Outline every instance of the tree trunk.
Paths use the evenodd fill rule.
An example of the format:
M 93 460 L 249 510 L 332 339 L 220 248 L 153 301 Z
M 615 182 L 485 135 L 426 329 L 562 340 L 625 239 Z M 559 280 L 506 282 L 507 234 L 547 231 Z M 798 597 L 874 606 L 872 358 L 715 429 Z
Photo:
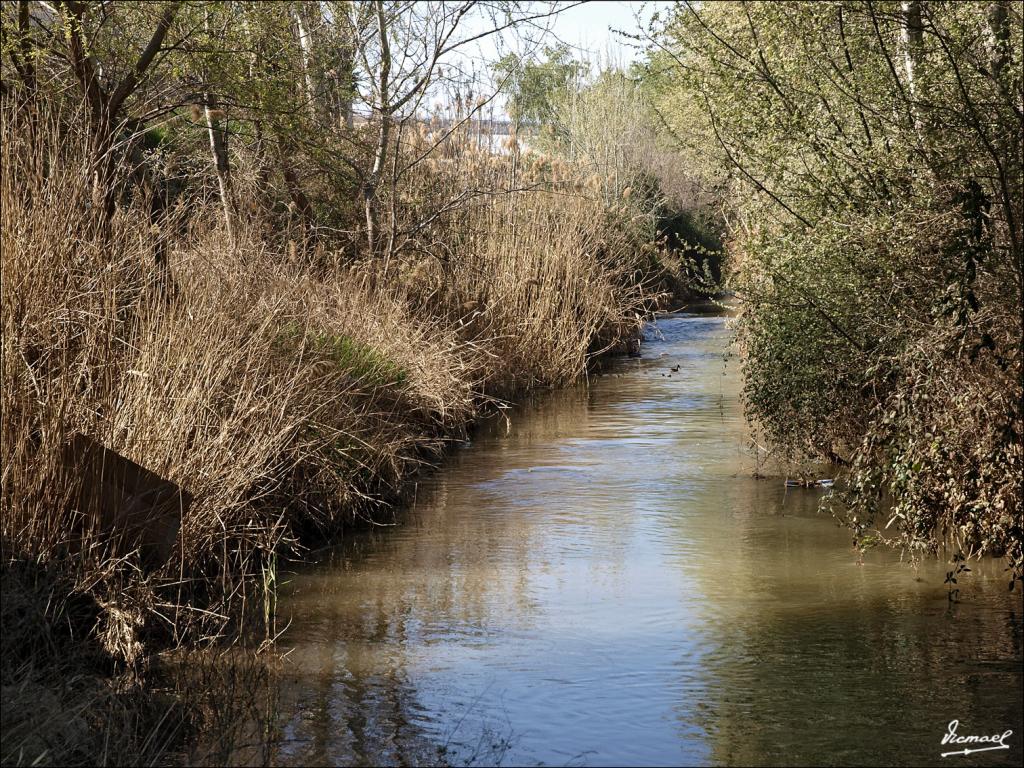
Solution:
M 263 215 L 272 209 L 273 204 L 270 192 L 271 188 L 270 183 L 271 170 L 274 163 L 268 148 L 268 141 L 264 133 L 262 120 L 253 120 L 253 129 L 255 140 L 254 153 L 257 165 L 257 177 L 258 181 L 255 212 L 260 214 L 260 218 L 263 219 Z
M 292 11 L 293 20 L 295 24 L 301 56 L 301 66 L 305 91 L 304 96 L 310 116 L 314 121 L 318 123 L 318 112 L 316 100 L 316 91 L 311 68 L 311 36 L 303 19 L 300 9 L 293 6 Z
M 117 154 L 113 129 L 106 120 L 102 118 L 92 124 L 92 193 L 94 210 L 101 212 L 104 229 L 108 227 L 115 215 L 118 194 L 117 181 Z
M 995 2 L 990 4 L 987 10 L 987 17 L 989 29 L 990 71 L 994 79 L 999 77 L 1009 58 L 1009 41 L 1008 2 Z
M 378 190 L 387 156 L 387 149 L 390 138 L 390 128 L 391 122 L 389 116 L 382 114 L 373 164 L 370 174 L 363 184 L 363 190 L 365 213 L 367 229 L 367 241 L 370 252 L 374 253 L 377 249 L 379 232 Z
M 222 114 L 212 93 L 204 92 L 204 114 L 211 151 L 219 186 L 227 234 L 231 243 L 235 243 L 235 208 L 227 144 L 227 131 L 222 125 Z
M 390 83 L 391 55 L 388 33 L 388 28 L 384 12 L 383 4 L 380 0 L 376 0 L 375 7 L 381 53 L 381 59 L 378 86 L 380 121 L 373 163 L 370 173 L 363 183 L 363 192 L 367 231 L 367 242 L 370 253 L 375 254 L 379 237 L 378 190 L 386 161 L 391 125 Z
M 910 103 L 910 110 L 913 117 L 915 127 L 920 134 L 921 127 L 917 106 L 919 84 L 917 78 L 923 51 L 923 29 L 921 5 L 919 0 L 903 1 L 901 5 L 903 17 L 901 28 L 901 38 L 903 45 L 904 65 L 907 82 L 907 92 Z
M 313 209 L 302 188 L 300 179 L 289 159 L 292 148 L 286 140 L 279 134 L 277 140 L 279 162 L 287 191 L 291 200 L 291 207 L 299 214 L 303 227 L 303 239 L 308 238 L 313 221 Z

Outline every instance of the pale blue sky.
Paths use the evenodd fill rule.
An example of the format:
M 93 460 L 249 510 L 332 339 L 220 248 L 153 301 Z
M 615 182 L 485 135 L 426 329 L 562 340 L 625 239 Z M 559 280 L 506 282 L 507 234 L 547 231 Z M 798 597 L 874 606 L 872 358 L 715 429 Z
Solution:
M 619 29 L 633 34 L 645 30 L 654 12 L 664 12 L 676 4 L 665 0 L 634 1 L 620 0 L 593 0 L 575 6 L 567 0 L 560 4 L 567 7 L 556 15 L 538 22 L 536 27 L 525 26 L 516 31 L 484 36 L 460 48 L 448 57 L 448 64 L 468 73 L 489 73 L 494 62 L 506 53 L 514 51 L 522 56 L 537 56 L 544 48 L 562 42 L 571 46 L 577 58 L 597 64 L 625 66 L 640 56 L 636 41 L 625 40 L 612 30 Z M 484 15 L 469 18 L 465 26 L 464 37 L 471 38 L 485 31 L 490 20 Z M 494 100 L 499 112 L 503 111 L 504 97 L 499 96 Z M 442 102 L 431 100 L 435 105 Z
M 566 10 L 557 16 L 552 31 L 564 41 L 602 59 L 609 54 L 622 63 L 627 63 L 636 57 L 636 53 L 621 38 L 609 30 L 613 28 L 635 33 L 646 26 L 652 14 L 672 6 L 673 2 L 631 2 L 611 0 L 596 0 Z
M 569 0 L 559 3 L 565 10 L 517 30 L 484 37 L 460 49 L 457 58 L 463 61 L 475 60 L 481 62 L 494 61 L 510 49 L 525 54 L 524 45 L 529 41 L 549 46 L 560 40 L 578 49 L 578 57 L 590 59 L 611 57 L 623 63 L 633 60 L 638 54 L 632 41 L 624 40 L 611 30 L 618 29 L 635 34 L 645 28 L 654 12 L 664 12 L 675 4 L 664 0 L 634 1 L 618 0 L 592 0 L 574 6 Z M 465 36 L 473 36 L 486 31 L 490 19 L 484 14 L 468 18 L 465 24 Z M 545 6 L 538 4 L 534 10 L 541 11 Z M 549 32 L 543 33 L 541 28 L 547 28 Z

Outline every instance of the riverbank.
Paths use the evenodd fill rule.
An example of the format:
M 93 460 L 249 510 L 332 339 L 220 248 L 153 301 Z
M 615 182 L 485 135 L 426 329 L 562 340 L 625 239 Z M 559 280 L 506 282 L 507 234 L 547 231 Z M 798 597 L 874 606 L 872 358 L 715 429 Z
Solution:
M 277 559 L 354 525 L 391 523 L 392 501 L 479 417 L 503 401 L 572 382 L 596 357 L 635 346 L 643 316 L 658 304 L 657 260 L 632 218 L 572 189 L 564 177 L 556 194 L 537 187 L 468 209 L 438 233 L 431 252 L 412 250 L 387 262 L 372 256 L 346 259 L 320 245 L 262 236 L 256 227 L 226 232 L 215 217 L 193 212 L 173 237 L 149 225 L 146 210 L 129 203 L 107 224 L 95 219 L 84 140 L 65 126 L 43 136 L 48 164 L 40 169 L 27 132 L 8 122 L 3 149 L 3 419 L 4 763 L 147 762 L 180 748 L 179 739 L 210 713 L 209 699 L 166 690 L 173 707 L 154 704 L 162 650 L 205 647 L 220 642 L 273 640 Z M 110 490 L 80 446 L 102 446 L 104 459 L 175 490 L 175 508 L 144 520 L 141 533 L 125 527 L 123 516 L 147 489 L 120 490 L 121 512 L 110 512 Z M 164 267 L 153 271 L 153 255 L 163 253 Z

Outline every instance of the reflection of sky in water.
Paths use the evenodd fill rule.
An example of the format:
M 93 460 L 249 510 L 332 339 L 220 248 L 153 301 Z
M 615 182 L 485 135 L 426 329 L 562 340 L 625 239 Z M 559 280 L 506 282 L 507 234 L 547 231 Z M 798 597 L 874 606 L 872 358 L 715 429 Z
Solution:
M 624 360 L 590 384 L 511 413 L 511 428 L 484 429 L 471 450 L 457 452 L 449 468 L 422 483 L 418 503 L 405 524 L 376 535 L 352 536 L 328 564 L 297 576 L 281 606 L 295 618 L 288 633 L 294 684 L 285 688 L 285 736 L 280 761 L 432 763 L 445 743 L 451 761 L 566 764 L 931 763 L 948 719 L 956 717 L 980 730 L 1020 727 L 1020 601 L 1006 593 L 997 567 L 981 567 L 955 617 L 948 615 L 940 562 L 909 569 L 893 553 L 873 552 L 859 566 L 848 534 L 815 508 L 822 493 L 751 478 L 737 396 L 737 365 L 721 359 L 728 335 L 722 318 L 690 317 L 663 321 L 638 360 Z

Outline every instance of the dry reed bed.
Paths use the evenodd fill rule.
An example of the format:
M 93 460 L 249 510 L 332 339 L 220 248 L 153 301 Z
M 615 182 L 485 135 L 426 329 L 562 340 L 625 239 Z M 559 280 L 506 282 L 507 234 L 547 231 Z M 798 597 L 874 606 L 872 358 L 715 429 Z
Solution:
M 2 258 L 2 518 L 5 632 L 48 624 L 50 635 L 102 648 L 104 659 L 138 670 L 154 650 L 219 637 L 241 616 L 271 621 L 275 556 L 311 530 L 323 537 L 360 517 L 383 519 L 404 483 L 497 398 L 567 382 L 582 373 L 590 356 L 636 334 L 649 297 L 637 264 L 638 234 L 616 227 L 598 202 L 562 192 L 523 191 L 482 198 L 436 221 L 428 235 L 385 260 L 367 260 L 340 268 L 304 267 L 283 247 L 257 239 L 254 225 L 230 242 L 216 226 L 171 244 L 172 281 L 152 266 L 157 232 L 138 204 L 124 206 L 106 229 L 94 221 L 83 139 L 54 119 L 34 144 L 6 114 L 0 179 Z M 185 488 L 193 498 L 169 561 L 145 571 L 136 552 L 117 551 L 101 536 L 84 534 L 75 500 L 83 477 L 64 449 L 75 433 L 84 434 Z M 4 653 L 5 727 L 29 729 L 5 736 L 3 761 L 24 762 L 43 749 L 48 760 L 81 759 L 81 739 L 58 727 L 43 739 L 38 718 L 22 719 L 5 702 L 51 690 L 55 718 L 78 701 L 100 701 L 95 684 L 71 696 L 53 690 L 54 654 Z M 455 184 L 460 173 L 495 174 L 506 161 L 476 159 L 475 168 L 423 169 L 435 187 Z M 141 735 L 117 754 L 150 750 L 152 738 Z M 8 591 L 45 597 L 8 609 Z M 83 600 L 89 608 L 70 620 L 60 606 Z M 97 727 L 96 719 L 71 718 L 73 727 Z M 33 638 L 21 630 L 13 634 L 23 646 Z

